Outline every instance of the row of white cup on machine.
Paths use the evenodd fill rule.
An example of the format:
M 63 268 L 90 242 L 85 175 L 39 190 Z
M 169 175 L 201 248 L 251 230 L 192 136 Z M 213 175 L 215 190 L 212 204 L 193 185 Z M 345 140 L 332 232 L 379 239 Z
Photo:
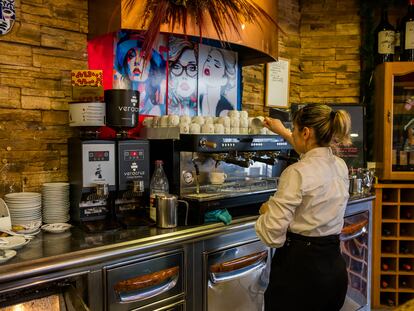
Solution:
M 182 134 L 251 134 L 271 134 L 271 132 L 262 125 L 264 118 L 260 116 L 258 117 L 248 117 L 248 113 L 245 111 L 239 111 L 233 110 L 228 112 L 228 116 L 217 117 L 207 116 L 196 116 L 192 117 L 185 115 L 181 116 L 175 115 L 171 115 L 148 117 L 144 119 L 143 123 L 144 127 L 151 128 L 158 128 L 179 127 Z

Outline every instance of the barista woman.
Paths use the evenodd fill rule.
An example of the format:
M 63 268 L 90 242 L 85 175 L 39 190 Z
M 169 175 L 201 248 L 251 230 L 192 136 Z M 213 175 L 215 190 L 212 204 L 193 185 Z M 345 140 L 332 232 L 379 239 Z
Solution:
M 301 156 L 299 162 L 286 167 L 279 180 L 278 191 L 260 208 L 260 215 L 255 226 L 257 234 L 264 243 L 277 249 L 272 261 L 269 284 L 265 294 L 265 310 L 314 311 L 339 311 L 344 302 L 347 288 L 347 274 L 344 260 L 340 254 L 339 234 L 343 226 L 343 219 L 348 197 L 348 171 L 345 162 L 332 153 L 331 143 L 349 143 L 350 119 L 348 113 L 342 110 L 336 111 L 325 105 L 307 105 L 293 114 L 293 133 L 285 128 L 280 120 L 268 118 L 264 122 L 266 127 L 285 138 Z

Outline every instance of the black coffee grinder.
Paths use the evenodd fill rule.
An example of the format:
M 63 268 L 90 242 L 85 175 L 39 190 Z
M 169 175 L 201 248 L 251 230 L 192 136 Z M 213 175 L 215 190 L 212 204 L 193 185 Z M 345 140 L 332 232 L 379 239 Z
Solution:
M 68 156 L 71 206 L 71 219 L 80 225 L 86 232 L 99 232 L 116 230 L 119 226 L 114 220 L 111 193 L 115 192 L 115 150 L 116 146 L 114 141 L 106 140 L 71 138 L 69 141 L 69 152 Z
M 116 193 L 114 199 L 114 209 L 117 220 L 125 227 L 132 227 L 153 224 L 147 215 L 147 210 L 146 208 L 149 195 L 149 142 L 146 140 L 128 136 L 128 130 L 138 125 L 139 109 L 139 92 L 131 90 L 117 90 L 105 90 L 106 114 L 106 125 L 116 130 Z

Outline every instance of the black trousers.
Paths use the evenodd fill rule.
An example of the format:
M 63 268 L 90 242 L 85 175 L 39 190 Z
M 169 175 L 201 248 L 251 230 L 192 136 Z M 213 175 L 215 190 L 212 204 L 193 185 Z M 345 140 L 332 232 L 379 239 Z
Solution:
M 335 235 L 320 237 L 306 237 L 298 234 L 288 233 L 284 246 L 276 251 L 272 261 L 269 284 L 265 293 L 265 311 L 338 311 L 343 306 L 347 289 L 348 280 L 345 262 L 340 252 L 339 236 Z

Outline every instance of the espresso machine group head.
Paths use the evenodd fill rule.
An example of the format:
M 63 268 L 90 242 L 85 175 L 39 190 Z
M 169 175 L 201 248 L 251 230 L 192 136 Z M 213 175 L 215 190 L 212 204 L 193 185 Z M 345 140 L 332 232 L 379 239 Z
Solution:
M 103 231 L 116 229 L 117 225 L 113 218 L 113 210 L 111 200 L 112 193 L 116 190 L 115 181 L 115 142 L 107 140 L 84 140 L 77 138 L 69 138 L 69 177 L 71 197 L 71 219 L 78 223 L 88 231 Z

